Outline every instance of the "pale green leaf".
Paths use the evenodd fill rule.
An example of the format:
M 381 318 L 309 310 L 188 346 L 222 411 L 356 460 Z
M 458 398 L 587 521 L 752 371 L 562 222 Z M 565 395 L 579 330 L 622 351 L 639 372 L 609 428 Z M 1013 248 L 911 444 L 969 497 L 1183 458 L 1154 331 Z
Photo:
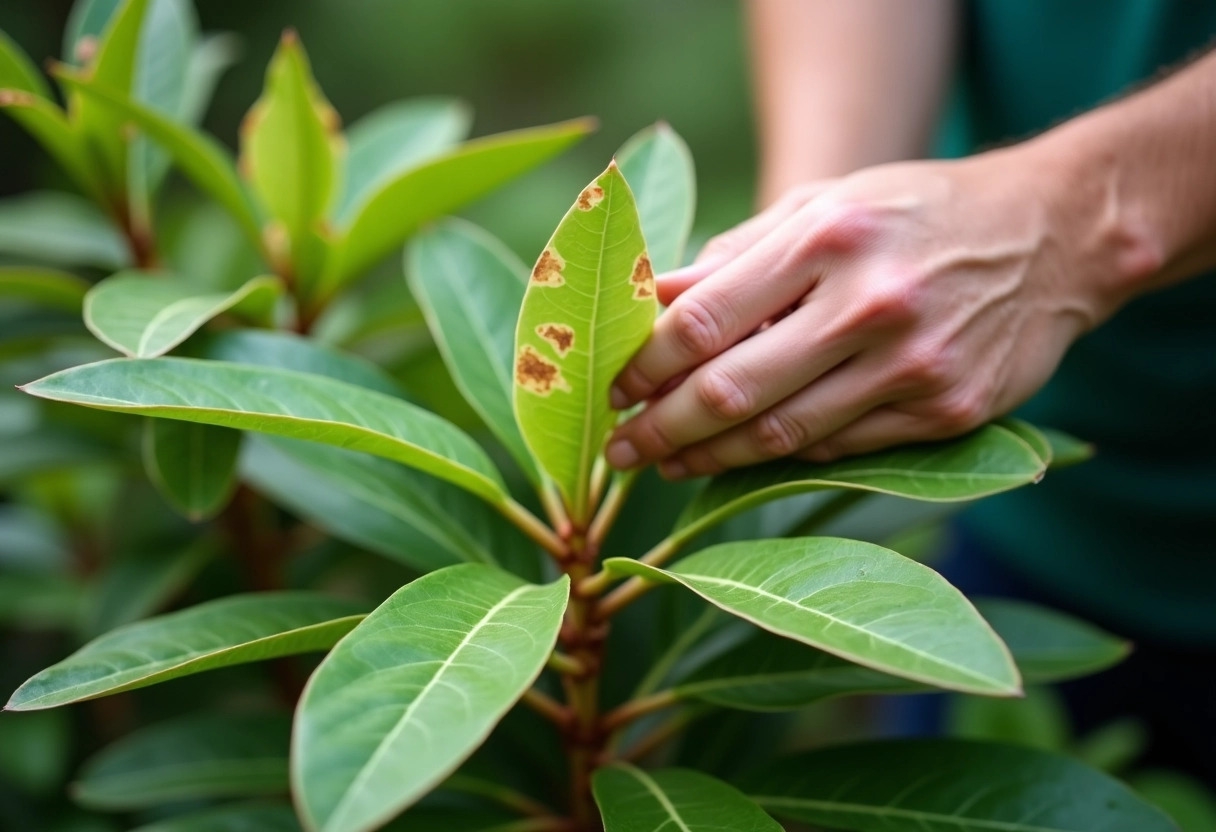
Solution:
M 44 268 L 17 266 L 0 266 L 0 297 L 10 301 L 14 300 L 74 312 L 80 311 L 89 283 L 71 273 Z
M 103 187 L 90 149 L 79 131 L 71 124 L 62 110 L 54 103 L 25 91 L 0 90 L 0 107 L 42 146 L 45 151 L 61 166 L 68 175 L 87 195 L 98 201 L 104 200 Z
M 1178 829 L 1158 810 L 1144 802 L 1121 783 L 1068 758 L 1031 749 L 965 741 L 917 740 L 877 742 L 828 748 L 780 760 L 748 780 L 745 789 L 761 806 L 782 817 L 827 828 L 862 832 L 1174 832 Z
M 363 451 L 394 460 L 449 481 L 497 505 L 508 500 L 501 478 L 484 452 L 471 438 L 439 417 L 396 398 L 321 376 L 293 371 L 194 359 L 161 358 L 153 359 L 116 359 L 70 368 L 22 387 L 28 394 L 108 410 L 203 423 L 292 437 Z
M 149 419 L 145 425 L 143 441 L 143 463 L 150 480 L 165 499 L 180 513 L 191 521 L 198 522 L 213 517 L 228 503 L 236 486 L 236 465 L 241 443 L 241 433 L 227 428 L 195 423 L 156 419 Z
M 1062 681 L 1098 672 L 1114 665 L 1126 658 L 1131 650 L 1131 645 L 1089 623 L 1057 611 L 1026 602 L 1004 599 L 976 599 L 976 606 L 984 617 L 1000 635 L 1014 655 L 1027 683 L 1042 683 Z
M 1019 675 L 1006 647 L 963 595 L 931 569 L 875 544 L 836 538 L 802 538 L 720 544 L 695 553 L 665 571 L 629 559 L 611 558 L 604 565 L 616 573 L 639 575 L 649 580 L 681 584 L 715 605 L 766 630 L 876 670 L 942 688 L 991 695 L 1015 695 L 1020 689 Z
M 248 802 L 235 804 L 188 814 L 176 815 L 171 818 L 139 827 L 131 832 L 300 832 L 300 827 L 292 807 L 286 804 Z
M 197 799 L 279 794 L 288 786 L 288 750 L 291 723 L 287 716 L 274 713 L 245 714 L 212 714 L 182 718 L 142 729 L 107 747 L 86 763 L 71 790 L 75 800 L 86 807 L 100 809 L 132 809 Z
M 69 193 L 44 191 L 27 193 L 0 201 L 0 252 L 22 259 L 64 266 L 94 266 L 105 269 L 120 269 L 130 260 L 125 242 L 106 218 L 87 200 Z
M 509 574 L 481 564 L 462 564 L 431 573 L 400 589 L 336 646 L 310 679 L 297 712 L 292 753 L 292 785 L 306 828 L 326 832 L 367 832 L 376 828 L 436 786 L 483 742 L 491 730 L 538 676 L 554 646 L 568 598 L 568 578 L 543 586 L 528 584 Z
M 346 223 L 361 207 L 367 196 L 390 179 L 454 146 L 466 136 L 472 121 L 472 113 L 468 105 L 456 99 L 433 97 L 393 102 L 367 115 L 351 126 L 347 133 L 348 150 L 344 181 L 334 216 L 338 223 Z
M 52 95 L 47 83 L 23 49 L 2 30 L 0 30 L 0 89 L 10 89 L 27 92 L 45 99 L 51 99 Z
M 406 251 L 406 273 L 412 293 L 424 311 L 432 334 L 459 391 L 534 482 L 539 482 L 540 474 L 516 423 L 512 403 L 512 357 L 514 353 L 515 323 L 525 292 L 527 269 L 502 243 L 478 227 L 460 220 L 448 219 L 420 233 Z
M 654 271 L 661 274 L 682 265 L 686 243 L 692 228 L 696 196 L 695 173 L 691 154 L 683 139 L 663 121 L 636 134 L 618 151 L 617 161 L 634 194 L 648 251 Z
M 264 323 L 268 321 L 283 288 L 278 278 L 271 276 L 254 277 L 235 291 L 219 293 L 201 293 L 185 279 L 175 275 L 122 272 L 97 283 L 87 294 L 84 303 L 84 318 L 86 325 L 97 338 L 127 356 L 147 358 L 163 355 L 181 343 L 212 318 L 226 312 Z
M 653 272 L 647 254 L 634 199 L 615 162 L 583 190 L 558 227 L 533 268 L 516 329 L 514 357 L 514 404 L 520 430 L 542 468 L 554 479 L 575 522 L 587 521 L 591 508 L 589 491 L 592 467 L 618 415 L 609 402 L 609 388 L 615 377 L 650 334 L 657 309 Z
M 595 799 L 600 809 L 605 832 L 676 832 L 781 832 L 781 827 L 758 806 L 732 786 L 699 772 L 682 769 L 670 769 L 648 772 L 623 762 L 597 769 L 592 782 Z
M 229 596 L 175 612 L 130 624 L 94 639 L 64 660 L 36 674 L 15 691 L 5 708 L 9 710 L 33 710 L 54 707 L 130 690 L 213 669 L 287 655 L 327 650 L 361 620 L 362 605 L 310 592 L 287 591 Z
M 426 221 L 440 217 L 482 196 L 564 150 L 589 132 L 595 124 L 591 120 L 581 119 L 547 126 L 520 130 L 476 139 L 430 161 L 406 171 L 384 183 L 368 196 L 352 219 L 339 228 L 339 238 L 320 287 L 322 296 L 330 294 L 380 261 Z

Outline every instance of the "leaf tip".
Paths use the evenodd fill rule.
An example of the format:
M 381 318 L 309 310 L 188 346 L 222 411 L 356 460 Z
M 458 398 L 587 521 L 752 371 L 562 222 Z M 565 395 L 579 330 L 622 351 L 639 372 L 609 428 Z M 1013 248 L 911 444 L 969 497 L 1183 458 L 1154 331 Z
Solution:
M 300 40 L 297 30 L 293 27 L 287 27 L 282 32 L 280 40 L 280 44 L 284 47 L 294 47 L 298 45 Z

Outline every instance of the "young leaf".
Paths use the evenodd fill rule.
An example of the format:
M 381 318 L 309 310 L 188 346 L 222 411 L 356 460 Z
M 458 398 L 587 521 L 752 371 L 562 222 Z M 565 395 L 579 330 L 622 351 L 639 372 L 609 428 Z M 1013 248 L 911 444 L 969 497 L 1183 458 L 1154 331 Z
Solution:
M 543 469 L 554 479 L 576 523 L 588 519 L 591 469 L 616 418 L 608 397 L 611 381 L 650 334 L 657 309 L 653 275 L 634 200 L 627 183 L 615 163 L 585 188 L 557 228 L 532 271 L 517 325 L 514 355 L 514 404 L 520 430 Z
M 285 32 L 267 69 L 264 91 L 247 115 L 241 129 L 240 169 L 273 218 L 282 223 L 295 249 L 307 238 L 327 207 L 335 185 L 337 157 L 341 147 L 338 116 L 323 96 L 311 73 L 307 58 L 295 32 Z
M 36 674 L 14 692 L 5 709 L 25 711 L 54 707 L 126 691 L 213 669 L 294 654 L 328 650 L 361 619 L 361 605 L 311 592 L 279 592 L 231 596 L 128 625 L 93 640 L 62 661 Z
M 547 126 L 520 130 L 476 139 L 426 163 L 403 172 L 381 185 L 366 198 L 349 223 L 344 224 L 323 278 L 320 295 L 327 296 L 380 261 L 423 223 L 450 213 L 552 157 L 583 137 L 593 128 L 594 122 L 586 118 Z
M 733 787 L 707 775 L 691 770 L 675 769 L 647 772 L 626 763 L 618 763 L 596 770 L 593 779 L 593 792 L 602 816 L 605 832 L 666 832 L 673 829 L 682 832 L 781 832 L 781 827 L 758 806 Z
M 145 425 L 143 444 L 143 463 L 150 480 L 165 499 L 187 519 L 197 522 L 214 517 L 228 502 L 236 486 L 236 463 L 241 444 L 241 433 L 227 428 L 201 424 L 149 418 Z
M 471 438 L 439 417 L 396 398 L 317 375 L 284 370 L 182 358 L 114 359 L 66 369 L 24 386 L 22 390 L 38 397 L 108 410 L 224 426 L 310 440 L 366 452 L 392 459 L 454 483 L 499 506 L 508 500 L 501 478 L 484 452 Z
M 656 274 L 669 271 L 682 265 L 686 243 L 692 227 L 695 207 L 695 172 L 691 154 L 683 139 L 663 121 L 636 134 L 618 152 L 617 161 L 634 194 L 652 266 Z
M 512 358 L 514 350 L 516 316 L 523 302 L 528 269 L 498 240 L 474 225 L 450 218 L 417 235 L 406 251 L 406 275 L 412 292 L 425 313 L 433 337 L 460 392 L 517 461 L 534 484 L 539 482 L 540 474 L 517 426 L 512 405 Z
M 194 716 L 158 724 L 136 732 L 106 748 L 86 763 L 72 789 L 73 798 L 84 807 L 100 809 L 135 809 L 188 800 L 278 794 L 288 786 L 288 749 L 291 723 L 287 715 L 258 713 Z
M 1037 481 L 1047 467 L 1028 444 L 1012 432 L 998 425 L 988 425 L 962 438 L 938 443 L 907 446 L 825 464 L 816 464 L 789 459 L 738 469 L 712 479 L 677 519 L 675 537 L 682 542 L 747 509 L 778 498 L 829 488 L 856 489 L 927 501 L 946 502 L 976 499 Z
M 104 201 L 103 188 L 90 150 L 80 133 L 68 120 L 63 111 L 55 104 L 41 97 L 22 91 L 0 89 L 0 107 L 42 146 L 45 151 L 61 166 L 72 180 L 88 195 L 96 201 Z
M 300 832 L 300 827 L 291 805 L 265 802 L 251 802 L 229 805 L 188 814 L 175 815 L 168 819 L 141 826 L 131 832 Z
M 47 100 L 51 99 L 51 92 L 46 82 L 26 53 L 2 30 L 0 30 L 0 88 L 26 92 Z
M 127 356 L 145 358 L 157 357 L 173 349 L 211 319 L 225 312 L 231 312 L 256 321 L 267 322 L 283 287 L 276 276 L 255 277 L 233 292 L 200 294 L 189 282 L 175 275 L 121 272 L 98 283 L 87 294 L 84 303 L 84 323 L 97 338 Z
M 1014 656 L 1026 682 L 1036 684 L 1061 681 L 1095 673 L 1114 665 L 1126 658 L 1132 649 L 1129 643 L 1101 630 L 1092 624 L 1051 609 L 1016 600 L 991 598 L 975 600 L 977 608 L 1007 644 Z
M 695 553 L 665 571 L 626 558 L 609 559 L 604 566 L 618 573 L 639 575 L 649 580 L 681 584 L 715 605 L 773 633 L 809 645 L 870 668 L 942 688 L 991 695 L 1016 695 L 1020 688 L 1018 673 L 1006 647 L 963 595 L 931 569 L 875 544 L 836 538 L 804 538 L 720 544 Z
M 761 805 L 778 816 L 817 826 L 864 832 L 1091 832 L 1104 829 L 1143 832 L 1178 832 L 1165 815 L 1140 799 L 1121 783 L 1068 758 L 1026 748 L 952 740 L 880 741 L 828 748 L 780 760 L 748 780 L 745 789 Z
M 79 312 L 84 296 L 89 287 L 88 283 L 74 274 L 45 268 L 14 266 L 0 266 L 0 298 L 46 306 L 71 312 Z
M 568 598 L 568 578 L 543 586 L 528 584 L 509 574 L 481 564 L 463 564 L 436 571 L 402 588 L 374 611 L 328 655 L 310 680 L 297 710 L 292 752 L 292 786 L 305 827 L 319 832 L 369 832 L 427 793 L 470 755 L 538 676 L 554 646 Z
M 393 102 L 362 118 L 347 130 L 348 153 L 343 185 L 334 215 L 337 223 L 346 223 L 361 207 L 367 196 L 403 172 L 451 148 L 466 136 L 472 120 L 472 112 L 468 105 L 456 99 L 434 97 Z

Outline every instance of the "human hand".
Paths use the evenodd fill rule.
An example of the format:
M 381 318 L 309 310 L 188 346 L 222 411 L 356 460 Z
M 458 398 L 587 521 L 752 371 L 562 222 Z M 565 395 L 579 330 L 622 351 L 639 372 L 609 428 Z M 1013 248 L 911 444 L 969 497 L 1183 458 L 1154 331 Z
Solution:
M 701 476 L 790 454 L 820 462 L 903 443 L 941 439 L 966 432 L 1022 403 L 1045 383 L 1074 339 L 1110 315 L 1122 300 L 1108 276 L 1119 270 L 1101 222 L 1101 194 L 1092 210 L 1080 210 L 1034 153 L 1013 148 L 954 162 L 910 162 L 867 169 L 842 179 L 803 186 L 740 227 L 710 242 L 697 264 L 659 279 L 660 299 L 671 305 L 657 323 L 652 337 L 617 378 L 612 401 L 619 410 L 650 398 L 647 408 L 615 430 L 606 451 L 609 464 L 626 469 L 656 462 L 667 477 Z

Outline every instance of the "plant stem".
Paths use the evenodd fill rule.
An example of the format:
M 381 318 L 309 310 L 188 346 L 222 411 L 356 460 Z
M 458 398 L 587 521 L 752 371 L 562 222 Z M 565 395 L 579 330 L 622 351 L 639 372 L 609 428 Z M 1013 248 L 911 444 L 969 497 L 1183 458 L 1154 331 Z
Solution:
M 665 538 L 639 559 L 640 562 L 652 566 L 658 566 L 664 563 L 677 553 L 679 549 L 687 540 L 675 535 Z M 581 595 L 587 597 L 602 595 L 615 578 L 604 569 L 577 583 L 576 591 Z
M 586 670 L 582 662 L 572 656 L 566 654 L 559 651 L 555 651 L 550 655 L 547 666 L 552 670 L 558 673 L 573 676 L 583 675 Z
M 630 700 L 606 714 L 601 721 L 604 730 L 611 732 L 618 730 L 630 722 L 643 716 L 675 705 L 680 701 L 680 696 L 674 691 L 669 689 L 655 694 Z
M 521 700 L 525 704 L 541 715 L 563 728 L 569 723 L 572 717 L 572 712 L 570 708 L 563 705 L 548 695 L 536 688 L 532 688 L 525 692 Z
M 504 502 L 496 505 L 500 512 L 530 538 L 541 546 L 559 561 L 567 560 L 571 554 L 570 546 L 549 527 L 522 505 L 510 498 L 506 498 Z
M 625 607 L 652 589 L 657 585 L 638 577 L 633 577 L 605 597 L 598 605 L 598 613 L 602 620 L 606 621 L 618 613 Z
M 607 494 L 588 530 L 588 538 L 596 544 L 600 544 L 618 517 L 638 476 L 638 471 L 634 470 L 614 475 Z
M 529 796 L 500 784 L 456 773 L 443 782 L 442 789 L 485 797 L 503 806 L 528 816 L 550 820 L 560 819 L 551 808 Z
M 617 757 L 617 759 L 633 762 L 645 757 L 677 736 L 687 728 L 689 724 L 708 710 L 708 708 L 700 709 L 694 708 L 678 713 L 662 723 L 633 746 Z

